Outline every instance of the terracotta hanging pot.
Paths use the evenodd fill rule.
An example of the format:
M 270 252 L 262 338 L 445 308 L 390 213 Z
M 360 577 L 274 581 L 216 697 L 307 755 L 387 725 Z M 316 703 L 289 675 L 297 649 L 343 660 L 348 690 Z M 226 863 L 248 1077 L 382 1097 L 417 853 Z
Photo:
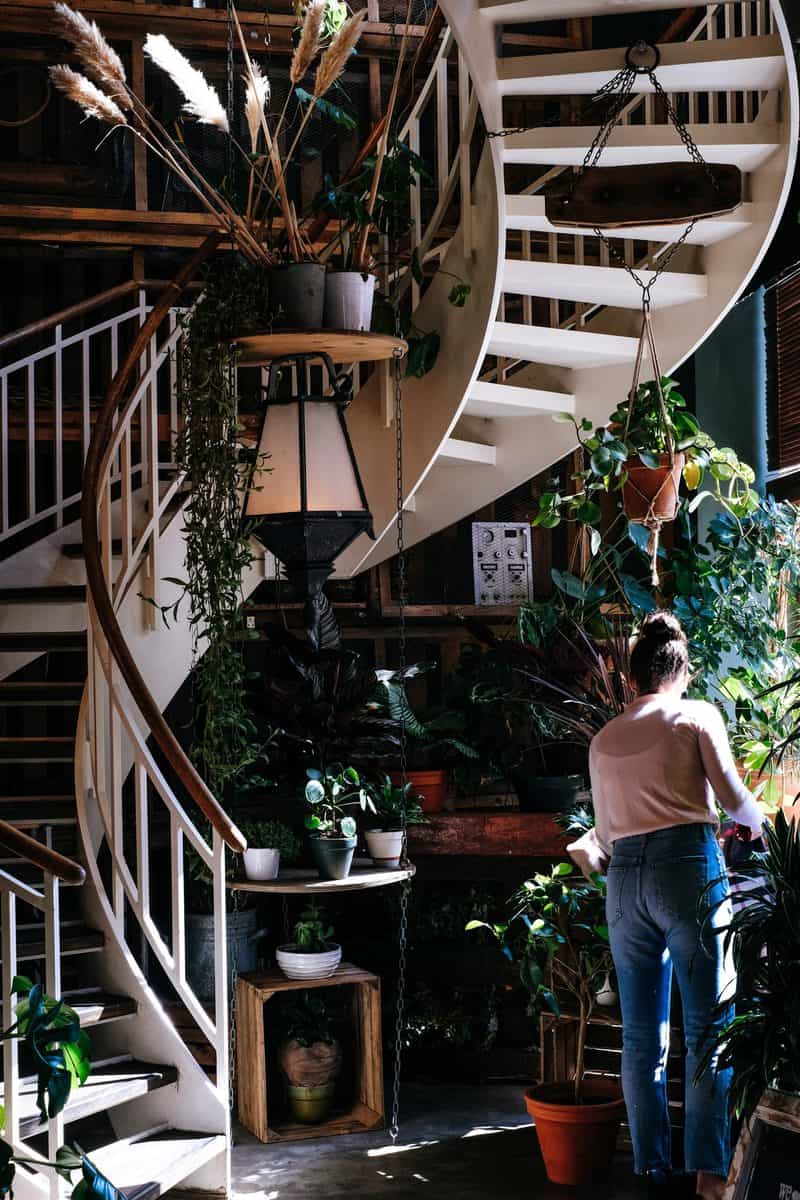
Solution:
M 685 463 L 685 454 L 676 451 L 671 463 L 669 454 L 660 455 L 658 468 L 646 467 L 637 456 L 626 460 L 624 467 L 628 477 L 622 488 L 623 507 L 626 516 L 631 522 L 646 524 L 654 520 L 660 522 L 674 520 L 678 511 L 681 474 Z

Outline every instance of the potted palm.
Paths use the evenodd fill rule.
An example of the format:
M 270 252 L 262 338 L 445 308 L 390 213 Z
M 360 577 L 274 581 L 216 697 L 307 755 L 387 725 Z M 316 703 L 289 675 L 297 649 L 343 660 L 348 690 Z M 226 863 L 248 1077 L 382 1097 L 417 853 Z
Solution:
M 342 954 L 341 945 L 332 941 L 333 928 L 324 921 L 321 907 L 311 902 L 302 912 L 293 929 L 293 941 L 276 949 L 276 961 L 282 972 L 290 979 L 316 979 L 327 978 L 334 974 L 341 960 Z
M 620 1088 L 613 1082 L 586 1076 L 585 1052 L 589 1022 L 597 1002 L 597 995 L 612 968 L 605 914 L 605 896 L 601 878 L 590 884 L 571 864 L 561 863 L 523 883 L 510 900 L 511 914 L 507 922 L 495 926 L 482 921 L 470 921 L 467 929 L 488 928 L 520 963 L 520 979 L 530 995 L 530 1012 L 539 1015 L 550 1012 L 557 1020 L 570 1020 L 576 1023 L 575 1065 L 572 1078 L 535 1085 L 525 1093 L 526 1106 L 534 1121 L 548 1177 L 554 1183 L 577 1186 L 594 1182 L 609 1175 L 624 1107 Z
M 248 842 L 248 849 L 243 852 L 243 862 L 246 877 L 250 880 L 259 881 L 275 879 L 278 875 L 281 864 L 292 865 L 299 856 L 301 847 L 300 838 L 283 822 L 275 820 L 240 822 L 239 826 Z
M 385 775 L 380 785 L 372 785 L 370 792 L 374 806 L 373 824 L 365 832 L 367 847 L 374 864 L 379 867 L 392 868 L 399 867 L 402 855 L 405 830 L 408 826 L 424 823 L 426 819 L 412 783 L 399 784 L 392 781 L 391 776 Z
M 373 811 L 373 803 L 357 772 L 352 766 L 344 767 L 334 764 L 322 771 L 314 768 L 308 769 L 304 797 L 311 810 L 304 820 L 309 833 L 312 856 L 321 878 L 330 880 L 343 879 L 349 875 L 357 839 L 357 822 L 347 810 L 355 808 L 363 811 Z
M 337 1079 L 342 1067 L 342 1050 L 328 1002 L 318 991 L 305 991 L 294 994 L 285 1004 L 281 1014 L 284 1036 L 278 1048 L 278 1063 L 286 1081 L 289 1104 L 293 1118 L 301 1124 L 317 1124 L 324 1120 L 333 1104 Z

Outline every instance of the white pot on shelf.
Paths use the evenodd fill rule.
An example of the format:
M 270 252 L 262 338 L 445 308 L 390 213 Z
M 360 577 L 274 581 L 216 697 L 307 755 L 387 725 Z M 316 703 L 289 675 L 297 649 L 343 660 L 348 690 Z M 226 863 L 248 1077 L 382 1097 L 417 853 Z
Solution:
M 278 875 L 280 866 L 280 851 L 273 848 L 251 848 L 244 851 L 243 855 L 245 875 L 251 881 L 263 881 L 275 879 Z
M 369 331 L 371 324 L 376 277 L 365 272 L 349 271 L 329 271 L 326 278 L 324 320 L 325 327 L 332 330 L 355 331 Z
M 381 868 L 394 869 L 400 867 L 400 858 L 402 853 L 403 835 L 402 831 L 367 830 L 365 834 L 367 846 L 374 865 Z
M 330 977 L 334 974 L 341 960 L 342 954 L 341 946 L 332 943 L 329 950 L 317 953 L 310 953 L 299 950 L 296 945 L 285 945 L 276 949 L 276 961 L 282 972 L 290 979 L 321 979 Z

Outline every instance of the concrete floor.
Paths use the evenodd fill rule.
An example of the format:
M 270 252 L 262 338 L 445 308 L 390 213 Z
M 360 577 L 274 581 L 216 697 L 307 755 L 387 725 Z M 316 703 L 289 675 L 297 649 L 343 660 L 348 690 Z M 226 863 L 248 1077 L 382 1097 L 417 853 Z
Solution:
M 524 1109 L 521 1085 L 464 1086 L 411 1085 L 404 1089 L 400 1139 L 394 1149 L 385 1133 L 357 1135 L 264 1146 L 244 1130 L 238 1130 L 232 1156 L 234 1197 L 244 1200 L 299 1200 L 312 1197 L 316 1200 L 342 1200 L 353 1197 L 419 1200 L 425 1196 L 471 1200 L 551 1200 L 574 1196 L 572 1190 L 549 1185 L 543 1173 L 535 1133 Z M 630 1158 L 621 1154 L 616 1165 L 613 1186 L 604 1190 L 616 1200 L 630 1200 L 635 1191 Z M 604 1194 L 596 1185 L 590 1190 L 593 1197 Z

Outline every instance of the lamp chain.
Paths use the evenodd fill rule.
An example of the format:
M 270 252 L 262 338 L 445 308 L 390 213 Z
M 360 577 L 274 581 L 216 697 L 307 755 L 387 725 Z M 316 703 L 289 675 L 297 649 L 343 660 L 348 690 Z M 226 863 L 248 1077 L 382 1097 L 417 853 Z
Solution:
M 396 538 L 398 573 L 398 605 L 399 611 L 398 662 L 401 681 L 404 681 L 407 664 L 407 643 L 406 620 L 407 584 L 404 531 L 403 395 L 402 382 L 402 353 L 396 348 L 392 362 L 394 386 L 396 446 Z M 408 915 L 410 895 L 410 878 L 400 883 L 400 916 L 398 936 L 398 975 L 395 1012 L 393 1085 L 389 1133 L 392 1144 L 396 1144 L 399 1134 L 400 1093 L 407 965 Z M 405 788 L 407 780 L 407 731 L 405 721 L 401 714 L 399 737 L 400 787 Z M 392 263 L 397 263 L 399 254 L 398 235 L 397 202 L 395 193 L 392 226 Z M 401 826 L 402 832 L 401 867 L 407 867 L 408 861 L 406 815 L 401 805 Z M 398 340 L 401 336 L 400 298 L 396 293 L 393 301 L 394 335 Z M 392 36 L 393 53 L 397 42 L 397 12 L 393 12 Z

